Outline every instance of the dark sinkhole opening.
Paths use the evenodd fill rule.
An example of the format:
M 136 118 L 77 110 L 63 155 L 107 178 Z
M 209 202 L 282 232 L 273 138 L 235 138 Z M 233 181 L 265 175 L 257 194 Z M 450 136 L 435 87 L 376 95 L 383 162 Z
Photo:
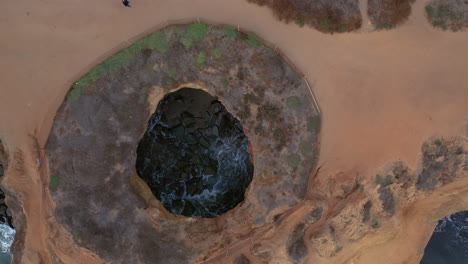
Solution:
M 249 141 L 243 130 L 241 122 L 231 115 L 217 98 L 202 90 L 189 88 L 184 88 L 168 94 L 160 101 L 156 110 L 149 120 L 147 130 L 138 145 L 136 167 L 137 173 L 149 186 L 156 198 L 160 200 L 166 209 L 174 214 L 194 217 L 213 218 L 221 215 L 232 209 L 244 200 L 244 194 L 253 177 L 253 166 L 249 149 Z
M 437 225 L 425 249 L 421 264 L 464 264 L 468 263 L 468 211 L 462 211 L 460 212 L 454 213 L 438 221 Z

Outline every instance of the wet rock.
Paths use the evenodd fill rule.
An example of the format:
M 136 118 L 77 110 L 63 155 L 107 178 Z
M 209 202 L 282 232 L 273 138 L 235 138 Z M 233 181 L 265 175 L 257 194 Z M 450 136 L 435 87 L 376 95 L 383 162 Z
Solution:
M 219 130 L 217 126 L 214 126 L 212 129 L 212 135 L 216 136 L 217 138 L 219 135 Z
M 184 156 L 187 157 L 183 160 L 179 160 L 176 165 L 179 168 L 184 168 L 189 165 L 189 162 L 186 161 L 191 159 L 187 159 L 191 157 L 192 156 L 188 155 Z M 181 157 L 181 159 L 184 158 L 184 157 Z
M 183 124 L 186 126 L 188 126 L 194 123 L 195 123 L 195 119 L 190 117 L 185 118 L 183 120 Z
M 8 207 L 4 204 L 1 204 L 0 207 L 0 215 L 8 215 L 6 214 L 7 208 Z
M 172 209 L 175 211 L 179 212 L 184 208 L 184 204 L 182 200 L 174 200 L 172 203 Z
M 215 168 L 211 167 L 205 167 L 203 173 L 206 175 L 215 175 L 217 171 Z
M 185 135 L 185 127 L 184 127 L 180 125 L 181 126 L 176 126 L 178 127 L 174 128 L 173 134 L 178 137 L 181 138 Z
M 216 114 L 220 112 L 222 109 L 222 105 L 219 103 L 215 103 L 211 105 L 209 109 L 209 112 L 213 113 L 211 114 Z
M 191 166 L 187 166 L 184 168 L 184 172 L 186 173 L 190 173 L 192 171 L 192 167 Z
M 189 174 L 185 173 L 181 173 L 181 179 L 185 181 L 186 181 L 190 179 Z
M 192 163 L 190 164 L 196 165 L 200 165 L 201 163 L 200 157 L 198 156 L 193 156 L 190 161 Z
M 210 147 L 210 143 L 204 138 L 202 138 L 204 137 L 200 138 L 199 143 L 201 146 L 207 149 Z
M 207 181 L 208 185 L 210 186 L 214 186 L 217 182 L 217 178 L 215 177 L 209 177 Z
M 5 203 L 5 195 L 2 189 L 0 189 L 0 223 L 3 224 L 7 224 L 12 228 L 14 228 L 13 223 L 13 216 L 11 211 L 7 206 Z
M 187 203 L 183 210 L 181 214 L 184 215 L 194 215 L 192 214 L 196 211 L 195 210 L 192 204 L 188 203 Z
M 186 134 L 183 139 L 187 144 L 193 145 L 198 143 L 197 139 L 191 134 Z

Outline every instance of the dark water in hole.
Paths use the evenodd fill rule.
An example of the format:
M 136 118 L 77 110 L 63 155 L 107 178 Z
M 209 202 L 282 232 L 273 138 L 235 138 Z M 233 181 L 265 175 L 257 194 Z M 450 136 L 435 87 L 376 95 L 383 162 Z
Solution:
M 440 220 L 429 242 L 425 249 L 423 258 L 420 264 L 468 264 L 468 211 L 462 211 L 451 215 Z
M 210 218 L 218 216 L 233 208 L 243 200 L 245 191 L 253 177 L 253 167 L 248 150 L 249 146 L 248 139 L 244 133 L 241 122 L 228 113 L 225 108 L 217 98 L 203 91 L 196 89 L 184 88 L 169 94 L 159 103 L 156 111 L 149 120 L 147 131 L 138 145 L 136 167 L 138 175 L 147 182 L 153 193 L 170 212 L 179 215 Z

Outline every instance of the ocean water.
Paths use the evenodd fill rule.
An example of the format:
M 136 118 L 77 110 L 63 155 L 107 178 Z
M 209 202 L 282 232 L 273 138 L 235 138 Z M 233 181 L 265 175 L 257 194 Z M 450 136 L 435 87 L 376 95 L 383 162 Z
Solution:
M 6 253 L 0 252 L 0 264 L 10 264 L 11 262 L 11 255 L 8 253 Z
M 468 211 L 462 211 L 451 215 L 440 220 L 437 225 L 432 236 L 425 249 L 423 258 L 420 264 L 468 264 Z
M 11 263 L 11 259 L 10 250 L 12 244 L 14 240 L 15 233 L 15 229 L 14 229 L 7 225 L 0 225 L 0 264 L 7 264 Z

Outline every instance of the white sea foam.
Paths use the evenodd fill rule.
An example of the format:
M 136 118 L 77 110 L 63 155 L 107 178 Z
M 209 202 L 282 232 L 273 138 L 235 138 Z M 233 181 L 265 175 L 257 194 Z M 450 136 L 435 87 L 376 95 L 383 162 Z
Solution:
M 0 243 L 1 251 L 4 253 L 9 253 L 10 251 L 11 246 L 13 243 L 16 231 L 14 229 L 7 225 L 0 225 Z

